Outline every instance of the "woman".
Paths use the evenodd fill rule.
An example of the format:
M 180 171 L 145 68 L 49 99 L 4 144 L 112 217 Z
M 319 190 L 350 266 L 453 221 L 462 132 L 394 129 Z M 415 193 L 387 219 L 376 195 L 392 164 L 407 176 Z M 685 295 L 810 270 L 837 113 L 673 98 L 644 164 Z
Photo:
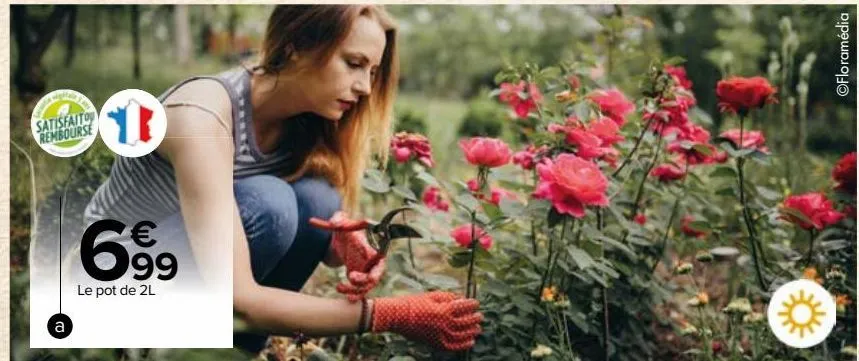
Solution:
M 138 158 L 117 158 L 108 181 L 99 188 L 86 210 L 87 224 L 109 216 L 131 220 L 160 219 L 158 229 L 177 229 L 182 237 L 170 236 L 165 239 L 187 239 L 201 278 L 211 280 L 219 269 L 218 253 L 233 252 L 233 308 L 253 327 L 271 333 L 291 335 L 295 330 L 314 337 L 364 331 L 393 332 L 447 350 L 464 350 L 472 347 L 482 319 L 476 300 L 463 299 L 445 291 L 368 300 L 363 296 L 377 284 L 384 269 L 384 260 L 373 262 L 376 251 L 368 245 L 364 232 L 342 230 L 353 222 L 347 215 L 356 208 L 362 174 L 371 149 L 386 160 L 391 111 L 398 73 L 395 28 L 387 13 L 378 6 L 289 6 L 277 6 L 269 17 L 259 64 L 249 69 L 240 68 L 211 77 L 194 77 L 169 88 L 161 97 L 169 119 L 166 138 L 154 153 Z M 325 299 L 297 293 L 320 261 L 333 268 L 345 264 L 349 281 L 336 287 L 347 299 Z M 236 343 L 258 351 L 265 342 L 263 337 L 236 339 Z M 329 230 L 310 227 L 308 220 L 313 217 L 329 220 Z M 232 233 L 233 249 L 211 241 Z M 230 174 L 233 182 L 220 182 Z M 228 219 L 222 215 L 231 208 Z

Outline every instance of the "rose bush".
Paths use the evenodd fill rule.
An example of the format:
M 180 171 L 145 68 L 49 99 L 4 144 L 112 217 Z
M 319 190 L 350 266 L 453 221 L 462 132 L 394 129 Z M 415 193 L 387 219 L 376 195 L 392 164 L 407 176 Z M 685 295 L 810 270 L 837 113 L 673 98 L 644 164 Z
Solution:
M 703 360 L 790 359 L 828 359 L 823 352 L 808 354 L 784 347 L 768 333 L 765 310 L 770 296 L 779 285 L 813 271 L 819 282 L 837 297 L 839 323 L 826 347 L 837 351 L 854 336 L 855 264 L 855 152 L 826 167 L 827 189 L 791 188 L 788 183 L 764 178 L 765 169 L 790 165 L 762 130 L 749 129 L 750 119 L 777 101 L 778 90 L 764 78 L 731 77 L 714 85 L 724 120 L 721 129 L 714 128 L 695 113 L 696 99 L 682 65 L 670 61 L 653 63 L 637 91 L 625 91 L 589 77 L 590 70 L 579 63 L 543 68 L 528 64 L 503 70 L 496 79 L 500 85 L 494 94 L 518 116 L 510 122 L 524 143 L 515 154 L 502 139 L 478 137 L 459 140 L 461 173 L 437 178 L 427 166 L 412 167 L 405 178 L 426 187 L 409 223 L 424 231 L 424 246 L 443 251 L 451 268 L 442 274 L 417 267 L 405 268 L 397 280 L 407 279 L 417 289 L 445 289 L 479 299 L 486 318 L 474 349 L 455 358 L 490 360 L 564 359 L 611 360 L 673 359 L 677 356 Z M 667 333 L 684 346 L 671 355 L 662 345 Z M 399 342 L 396 354 L 421 355 L 412 345 Z M 391 191 L 409 202 L 412 195 Z M 445 359 L 429 352 L 425 359 Z

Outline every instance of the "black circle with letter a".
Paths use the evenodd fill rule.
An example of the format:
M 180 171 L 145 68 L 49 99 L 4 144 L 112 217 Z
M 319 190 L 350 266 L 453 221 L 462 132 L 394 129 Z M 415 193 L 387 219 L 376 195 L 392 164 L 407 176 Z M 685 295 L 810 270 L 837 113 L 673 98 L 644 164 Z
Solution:
M 73 326 L 72 321 L 66 314 L 59 313 L 50 317 L 47 325 L 49 334 L 53 337 L 58 339 L 62 339 L 70 335 L 72 331 Z

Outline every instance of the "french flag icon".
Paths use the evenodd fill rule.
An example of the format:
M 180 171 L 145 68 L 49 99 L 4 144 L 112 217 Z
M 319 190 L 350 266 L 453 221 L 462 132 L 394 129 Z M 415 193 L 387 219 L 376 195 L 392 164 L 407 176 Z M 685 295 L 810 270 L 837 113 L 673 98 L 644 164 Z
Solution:
M 142 105 L 134 99 L 130 99 L 128 103 L 125 107 L 119 107 L 114 111 L 108 112 L 108 116 L 116 122 L 119 127 L 119 143 L 129 145 L 135 145 L 139 142 L 147 142 L 152 138 L 150 133 L 149 124 L 153 114 L 153 110 Z

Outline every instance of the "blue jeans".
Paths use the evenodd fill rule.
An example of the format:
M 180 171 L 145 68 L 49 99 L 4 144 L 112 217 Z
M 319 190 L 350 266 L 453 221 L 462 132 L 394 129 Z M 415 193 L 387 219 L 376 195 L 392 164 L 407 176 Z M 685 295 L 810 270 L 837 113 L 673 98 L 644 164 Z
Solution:
M 262 285 L 295 291 L 299 291 L 328 251 L 331 235 L 329 231 L 320 230 L 309 225 L 308 220 L 312 217 L 328 219 L 341 207 L 341 196 L 325 179 L 305 177 L 291 183 L 270 175 L 257 175 L 234 181 L 234 191 L 250 251 L 252 272 L 256 281 Z M 234 337 L 234 346 L 256 353 L 264 347 L 267 336 L 247 333 L 237 333 Z

